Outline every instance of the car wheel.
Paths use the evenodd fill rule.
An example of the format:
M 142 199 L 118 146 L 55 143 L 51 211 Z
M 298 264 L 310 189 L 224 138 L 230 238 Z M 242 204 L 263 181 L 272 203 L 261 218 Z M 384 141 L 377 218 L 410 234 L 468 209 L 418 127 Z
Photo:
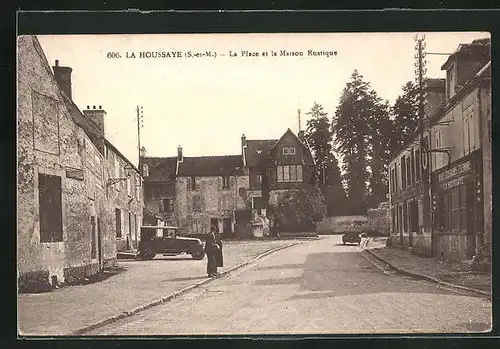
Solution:
M 204 258 L 205 254 L 206 253 L 202 250 L 198 250 L 200 251 L 196 251 L 191 254 L 193 258 L 193 259 L 198 260 L 202 260 Z
M 343 245 L 346 245 L 346 243 L 347 242 L 343 241 Z
M 155 257 L 155 253 L 151 250 L 147 248 L 142 252 L 141 257 L 144 260 L 150 260 L 154 258 Z

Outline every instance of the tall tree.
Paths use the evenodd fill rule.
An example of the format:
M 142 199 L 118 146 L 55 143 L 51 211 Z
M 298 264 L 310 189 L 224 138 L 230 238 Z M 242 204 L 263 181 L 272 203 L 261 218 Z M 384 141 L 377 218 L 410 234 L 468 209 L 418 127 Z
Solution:
M 414 82 L 410 81 L 402 87 L 402 93 L 396 100 L 392 108 L 392 112 L 394 119 L 394 127 L 393 138 L 391 144 L 391 151 L 394 152 L 409 141 L 413 132 L 415 131 L 418 125 L 418 100 L 419 96 L 418 87 Z
M 373 104 L 371 110 L 369 126 L 370 129 L 368 137 L 370 141 L 369 150 L 369 159 L 370 177 L 368 205 L 371 207 L 375 207 L 381 202 L 385 201 L 388 190 L 388 186 L 387 179 L 388 175 L 387 164 L 389 160 L 391 143 L 394 133 L 394 124 L 390 117 L 390 109 L 389 102 L 381 99 L 373 89 L 370 93 Z
M 373 139 L 371 132 L 370 125 L 373 121 L 372 114 L 374 109 L 375 101 L 368 82 L 363 81 L 363 77 L 356 69 L 352 74 L 343 91 L 332 122 L 332 129 L 334 133 L 338 152 L 342 154 L 343 158 L 343 176 L 347 185 L 348 209 L 348 214 L 361 214 L 365 213 L 367 206 L 368 182 L 370 175 L 368 171 L 369 167 L 368 157 L 370 152 L 370 146 Z
M 339 169 L 338 161 L 333 152 L 332 146 L 333 134 L 330 121 L 326 112 L 324 112 L 322 105 L 315 102 L 310 111 L 306 113 L 309 117 L 305 134 L 307 142 L 311 148 L 316 165 L 318 182 L 320 188 L 326 201 L 328 215 L 339 215 L 343 213 L 346 195 L 342 185 L 340 167 Z

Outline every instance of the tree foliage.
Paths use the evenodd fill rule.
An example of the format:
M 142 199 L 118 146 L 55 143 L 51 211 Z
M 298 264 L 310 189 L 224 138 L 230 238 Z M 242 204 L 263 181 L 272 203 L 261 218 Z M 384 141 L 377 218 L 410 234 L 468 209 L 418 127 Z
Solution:
M 390 117 L 388 102 L 381 99 L 374 90 L 370 87 L 370 83 L 363 80 L 363 76 L 355 69 L 341 95 L 332 123 L 332 127 L 338 152 L 342 154 L 343 164 L 343 178 L 346 184 L 348 200 L 347 208 L 348 214 L 364 214 L 367 208 L 385 200 L 385 196 L 387 192 L 387 162 L 389 154 L 389 146 L 392 137 L 393 127 Z
M 278 202 L 278 204 L 274 211 L 274 217 L 282 227 L 298 227 L 314 225 L 325 217 L 327 213 L 327 207 L 322 192 L 318 186 L 307 185 L 298 190 L 292 190 L 285 192 Z
M 326 112 L 323 111 L 323 106 L 315 102 L 310 111 L 306 113 L 309 117 L 305 134 L 305 138 L 312 151 L 316 166 L 316 174 L 321 191 L 325 199 L 328 215 L 339 215 L 343 214 L 343 207 L 345 204 L 346 195 L 342 185 L 342 179 L 338 161 L 333 152 L 333 132 L 331 128 L 331 123 Z
M 402 93 L 396 100 L 391 111 L 394 118 L 394 129 L 390 147 L 392 152 L 396 151 L 410 140 L 412 134 L 416 129 L 418 125 L 419 91 L 418 86 L 413 82 L 409 80 L 402 88 Z

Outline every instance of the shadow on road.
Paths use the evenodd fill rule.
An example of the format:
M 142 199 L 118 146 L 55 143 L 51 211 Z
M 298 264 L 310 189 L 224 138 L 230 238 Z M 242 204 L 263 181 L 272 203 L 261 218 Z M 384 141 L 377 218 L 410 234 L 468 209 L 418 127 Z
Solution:
M 307 294 L 297 294 L 289 298 L 295 300 L 337 297 L 379 293 L 403 293 L 407 294 L 418 293 L 454 295 L 459 296 L 455 291 L 440 289 L 430 282 L 413 279 L 396 274 L 384 273 L 359 253 L 343 252 L 334 253 L 317 253 L 308 255 L 304 264 L 287 264 L 257 268 L 263 271 L 275 269 L 302 269 L 301 275 L 291 277 L 279 278 L 271 277 L 255 281 L 254 284 L 260 286 L 291 285 L 299 285 L 299 291 L 307 291 Z M 471 294 L 467 296 L 479 297 L 479 295 Z

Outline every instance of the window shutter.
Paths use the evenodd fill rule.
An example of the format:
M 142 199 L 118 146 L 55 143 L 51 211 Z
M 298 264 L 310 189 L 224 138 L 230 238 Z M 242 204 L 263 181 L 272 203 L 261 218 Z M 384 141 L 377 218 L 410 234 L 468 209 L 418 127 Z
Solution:
M 174 211 L 174 201 L 175 200 L 171 199 L 169 201 L 169 211 L 172 212 Z
M 235 187 L 235 179 L 234 177 L 230 177 L 229 180 L 229 185 L 230 189 L 234 189 Z
M 195 188 L 196 190 L 200 190 L 200 182 L 199 178 L 196 178 L 195 181 Z
M 303 173 L 302 169 L 303 171 L 302 165 L 297 165 L 297 180 L 298 182 L 302 182 L 303 180 Z
M 191 178 L 189 177 L 187 177 L 187 190 L 191 190 L 192 189 Z
M 221 190 L 223 187 L 223 180 L 224 180 L 222 176 L 220 178 L 219 176 L 218 185 L 218 190 Z

